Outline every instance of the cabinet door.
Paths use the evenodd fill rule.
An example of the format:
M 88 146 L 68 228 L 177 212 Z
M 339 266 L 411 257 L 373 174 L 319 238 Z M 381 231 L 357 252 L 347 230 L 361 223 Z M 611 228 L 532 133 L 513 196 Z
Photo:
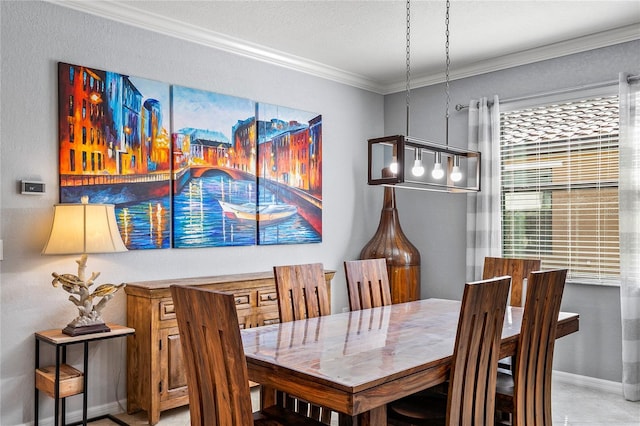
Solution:
M 184 367 L 182 350 L 178 328 L 174 327 L 160 330 L 160 355 L 161 381 L 159 385 L 160 400 L 164 401 L 188 395 L 186 372 Z

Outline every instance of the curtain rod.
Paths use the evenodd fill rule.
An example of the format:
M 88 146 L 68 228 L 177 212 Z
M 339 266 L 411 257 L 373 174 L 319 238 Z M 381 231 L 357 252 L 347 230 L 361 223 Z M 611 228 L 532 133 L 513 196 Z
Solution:
M 569 88 L 546 92 L 514 98 L 507 99 L 499 101 L 502 103 L 506 103 L 520 101 L 542 97 L 568 93 L 581 90 L 594 89 L 613 85 L 619 83 L 618 79 L 609 81 L 585 85 Z M 627 83 L 631 83 L 640 80 L 640 75 L 631 75 L 627 77 Z M 464 109 L 468 109 L 469 105 L 457 104 L 455 107 L 456 111 L 460 111 Z M 488 105 L 492 105 L 491 101 Z

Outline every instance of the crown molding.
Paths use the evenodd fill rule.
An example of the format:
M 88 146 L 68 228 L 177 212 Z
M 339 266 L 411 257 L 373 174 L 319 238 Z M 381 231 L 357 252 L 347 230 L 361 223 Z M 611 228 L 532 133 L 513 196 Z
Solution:
M 406 81 L 386 82 L 375 81 L 364 76 L 260 45 L 188 24 L 171 18 L 152 13 L 141 15 L 138 10 L 126 4 L 103 1 L 55 0 L 46 0 L 54 4 L 172 37 L 199 44 L 234 54 L 351 86 L 384 95 L 404 91 L 406 87 Z M 640 23 L 620 28 L 499 57 L 479 62 L 450 71 L 450 80 L 459 79 L 567 55 L 625 42 L 640 39 Z M 416 75 L 412 79 L 412 89 L 444 82 L 444 73 Z
M 640 39 L 640 23 L 619 28 L 544 46 L 494 58 L 474 63 L 468 66 L 450 70 L 450 80 L 460 79 L 510 68 L 591 50 Z M 411 88 L 417 88 L 445 82 L 445 72 L 437 74 L 426 74 L 413 76 Z M 384 85 L 383 95 L 400 92 L 406 90 L 406 81 Z
M 191 42 L 252 59 L 290 69 L 377 93 L 381 93 L 385 88 L 378 83 L 363 76 L 290 54 L 226 35 L 153 13 L 141 15 L 139 10 L 126 4 L 106 2 L 69 0 L 45 0 L 51 3 L 81 12 L 90 14 L 161 34 Z

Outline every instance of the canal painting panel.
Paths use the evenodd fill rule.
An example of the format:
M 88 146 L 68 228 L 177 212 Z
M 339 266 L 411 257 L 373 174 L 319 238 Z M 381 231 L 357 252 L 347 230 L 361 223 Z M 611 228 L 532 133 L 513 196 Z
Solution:
M 124 242 L 128 249 L 153 249 L 170 247 L 171 205 L 171 151 L 169 131 L 170 86 L 165 83 L 72 64 L 58 63 L 59 91 L 59 171 L 61 203 L 79 203 L 82 196 L 88 196 L 90 203 L 114 204 L 119 228 Z
M 114 203 L 120 232 L 128 249 L 142 249 L 200 247 L 313 243 L 322 241 L 322 116 L 318 114 L 226 95 L 164 83 L 78 65 L 59 63 L 59 170 L 61 203 L 77 203 L 86 194 L 91 203 Z
M 258 244 L 263 245 L 312 243 L 322 242 L 322 118 L 320 114 L 259 102 L 257 106 L 258 150 L 257 166 L 258 176 L 258 229 Z
M 181 86 L 172 86 L 172 136 L 174 181 L 173 214 L 173 246 L 177 248 L 256 245 L 256 142 L 255 101 Z

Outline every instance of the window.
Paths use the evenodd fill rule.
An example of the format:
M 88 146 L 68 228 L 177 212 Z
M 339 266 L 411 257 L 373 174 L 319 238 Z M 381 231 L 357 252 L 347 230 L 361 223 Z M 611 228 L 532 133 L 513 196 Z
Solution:
M 616 282 L 619 276 L 618 193 L 618 96 L 606 96 L 501 113 L 501 187 L 503 256 L 508 257 L 533 257 L 542 259 L 542 269 L 569 268 L 569 278 L 586 282 Z
M 69 152 L 69 170 L 72 172 L 76 170 L 75 161 L 75 150 L 73 149 L 72 148 Z

